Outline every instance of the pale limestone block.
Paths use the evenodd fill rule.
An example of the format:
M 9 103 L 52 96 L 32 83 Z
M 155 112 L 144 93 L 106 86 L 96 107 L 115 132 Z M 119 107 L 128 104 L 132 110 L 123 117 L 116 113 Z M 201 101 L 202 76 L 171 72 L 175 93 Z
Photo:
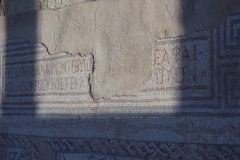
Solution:
M 56 11 L 48 11 L 46 10 L 42 11 L 42 18 L 43 20 L 41 26 L 41 34 L 38 36 L 41 36 L 41 42 L 47 45 L 50 53 L 58 53 L 63 51 L 70 53 L 92 53 L 93 43 L 94 43 L 95 27 L 95 15 L 97 3 L 85 3 L 67 7 Z
M 92 93 L 95 98 L 102 98 L 100 97 L 108 98 L 112 96 L 131 95 L 135 95 L 139 87 L 151 77 L 151 39 L 147 27 L 146 2 L 141 0 L 133 1 L 120 0 L 122 1 L 113 0 L 115 1 L 98 1 L 99 5 L 97 10 L 96 25 L 97 24 L 94 48 L 95 46 L 95 66 L 94 77 L 92 83 L 93 86 Z

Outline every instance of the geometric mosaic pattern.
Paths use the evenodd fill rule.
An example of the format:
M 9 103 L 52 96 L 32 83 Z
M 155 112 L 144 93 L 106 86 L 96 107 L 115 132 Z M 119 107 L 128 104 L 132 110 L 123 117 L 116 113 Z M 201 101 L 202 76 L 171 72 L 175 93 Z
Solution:
M 219 59 L 234 58 L 239 58 L 240 56 L 239 52 L 240 50 L 240 14 L 234 14 L 236 15 L 232 15 L 226 18 L 223 25 L 218 28 L 217 33 L 217 54 Z
M 174 159 L 180 159 L 184 160 L 191 159 L 198 160 L 206 159 L 211 160 L 220 159 L 225 160 L 229 159 L 240 160 L 240 145 L 231 145 L 205 144 L 183 143 L 174 143 L 166 142 L 150 141 L 136 140 L 136 141 L 120 139 L 100 138 L 90 138 L 74 137 L 70 138 L 62 137 L 45 137 L 31 136 L 32 140 L 33 139 L 37 138 L 40 143 L 47 145 L 49 149 L 51 148 L 55 152 L 55 156 L 54 160 L 66 160 L 70 158 L 72 160 L 87 159 L 91 157 L 92 160 L 98 160 L 102 159 L 107 160 L 115 159 L 120 160 L 147 160 Z M 20 135 L 12 135 L 0 134 L 0 160 L 43 160 L 43 157 L 41 156 L 49 152 L 48 150 L 40 150 L 46 153 L 41 153 L 36 149 L 35 144 L 28 140 L 28 136 Z M 104 158 L 98 158 L 100 157 L 106 157 Z
M 221 160 L 229 159 L 240 160 L 240 145 L 199 144 L 189 143 L 176 143 L 152 141 L 134 140 L 136 141 L 120 139 L 100 138 L 90 138 L 74 137 L 70 138 L 62 137 L 45 137 L 31 136 L 32 139 L 37 138 L 39 142 L 48 146 L 47 148 L 52 149 L 55 153 L 55 158 L 52 160 L 69 160 L 67 159 L 76 160 L 83 160 L 87 159 L 96 160 L 110 160 L 114 159 L 119 160 L 160 160 L 165 159 L 198 160 L 209 159 L 207 160 L 223 159 Z M 28 140 L 28 136 L 20 135 L 12 135 L 0 134 L 0 160 L 43 160 L 45 159 L 41 156 L 50 152 L 47 150 L 40 150 L 45 153 L 39 152 L 36 148 L 34 142 L 33 144 Z
M 220 92 L 219 100 L 222 106 L 223 106 L 226 108 L 235 108 L 239 105 L 240 99 L 240 64 L 236 64 L 232 63 L 234 64 L 229 64 L 221 65 L 221 67 L 219 71 L 220 76 L 219 80 L 220 85 L 219 94 Z
M 229 108 L 227 109 L 239 107 L 240 101 L 240 14 L 236 14 L 230 16 L 226 18 L 224 24 L 217 29 L 217 47 L 216 47 L 218 62 L 217 70 L 218 86 L 219 86 L 218 91 L 218 98 L 219 102 L 223 108 Z

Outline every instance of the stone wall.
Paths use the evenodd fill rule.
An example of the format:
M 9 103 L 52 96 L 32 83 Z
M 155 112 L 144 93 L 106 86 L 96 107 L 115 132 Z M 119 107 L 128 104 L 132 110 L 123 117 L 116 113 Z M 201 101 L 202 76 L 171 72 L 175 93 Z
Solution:
M 1 34 L 5 34 L 5 29 L 10 30 L 7 34 L 0 37 L 0 40 L 24 38 L 30 41 L 30 43 L 43 43 L 47 48 L 49 53 L 52 54 L 63 52 L 74 53 L 93 53 L 95 62 L 95 72 L 91 78 L 92 92 L 93 98 L 109 98 L 113 96 L 131 95 L 136 96 L 138 91 L 141 87 L 145 83 L 151 79 L 152 62 L 152 58 L 151 54 L 154 42 L 159 39 L 182 36 L 197 31 L 207 29 L 221 23 L 226 15 L 236 12 L 238 8 L 239 2 L 232 0 L 232 2 L 224 2 L 207 1 L 203 4 L 202 1 L 190 2 L 192 1 L 166 2 L 162 1 L 150 2 L 141 0 L 133 1 L 109 1 L 105 0 L 103 1 L 89 1 L 82 3 L 67 6 L 61 9 L 53 10 L 47 4 L 51 3 L 58 4 L 51 1 L 45 2 L 30 1 L 23 4 L 25 5 L 17 4 L 22 2 L 2 1 L 4 8 L 3 12 L 9 14 L 13 13 L 25 12 L 16 15 L 7 17 L 7 25 L 3 26 Z M 69 5 L 68 1 L 61 1 L 65 5 Z M 2 18 L 2 25 L 6 19 Z M 36 9 L 34 11 L 26 12 L 25 11 Z M 213 10 L 212 6 L 216 7 Z M 49 7 L 43 7 L 44 5 Z M 17 6 L 23 6 L 22 8 Z M 75 3 L 75 1 L 70 2 Z
M 1 7 L 2 9 L 1 14 L 6 15 L 13 15 L 25 12 L 36 10 L 42 10 L 51 9 L 53 10 L 65 7 L 71 5 L 77 4 L 83 2 L 87 2 L 91 0 L 1 0 Z
M 56 159 L 62 160 L 71 159 L 115 159 L 119 160 L 162 159 L 240 159 L 239 102 L 239 82 L 240 2 L 236 0 L 183 0 L 177 1 L 151 0 L 106 0 L 88 1 L 78 0 L 74 1 L 46 0 L 37 1 L 23 0 L 1 0 L 0 30 L 1 93 L 0 142 L 0 159 L 41 159 L 45 160 Z

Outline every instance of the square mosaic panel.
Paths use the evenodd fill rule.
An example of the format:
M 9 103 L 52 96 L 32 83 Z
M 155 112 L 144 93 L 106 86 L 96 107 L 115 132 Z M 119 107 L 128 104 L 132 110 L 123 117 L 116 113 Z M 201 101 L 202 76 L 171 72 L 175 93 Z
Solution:
M 220 82 L 219 89 L 219 100 L 222 106 L 226 108 L 234 108 L 238 106 L 240 101 L 240 63 L 234 63 L 230 64 L 224 64 L 220 65 L 219 76 L 219 84 Z
M 218 76 L 217 74 L 219 88 L 218 89 L 219 96 L 218 98 L 222 108 L 236 108 L 239 106 L 240 100 L 240 91 L 239 87 L 240 81 L 240 30 L 240 14 L 237 14 L 227 17 L 222 26 L 220 26 L 217 30 L 217 46 L 216 51 L 217 49 L 218 67 L 217 65 L 218 71 Z
M 217 30 L 217 55 L 219 59 L 234 58 L 239 58 L 240 56 L 239 52 L 240 50 L 240 44 L 239 46 L 240 40 L 240 14 L 236 14 L 228 17 L 226 19 L 223 24 Z

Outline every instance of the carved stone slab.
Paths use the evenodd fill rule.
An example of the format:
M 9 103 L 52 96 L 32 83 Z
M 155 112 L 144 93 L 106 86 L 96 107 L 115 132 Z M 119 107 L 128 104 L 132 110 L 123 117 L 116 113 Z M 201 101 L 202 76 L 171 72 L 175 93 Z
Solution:
M 26 39 L 18 39 L 2 43 L 1 47 L 2 75 L 2 100 L 5 113 L 12 114 L 19 113 L 19 106 L 27 108 L 20 111 L 28 114 L 25 110 L 32 110 L 45 115 L 49 113 L 75 114 L 92 113 L 97 109 L 100 114 L 104 112 L 113 113 L 134 113 L 139 112 L 146 113 L 166 113 L 172 113 L 176 111 L 183 113 L 209 113 L 218 115 L 235 113 L 239 113 L 237 106 L 239 105 L 238 64 L 238 54 L 239 50 L 238 43 L 239 14 L 235 14 L 227 18 L 220 27 L 194 33 L 186 36 L 168 39 L 156 40 L 152 49 L 152 78 L 144 84 L 138 91 L 137 96 L 113 96 L 109 99 L 103 99 L 97 100 L 92 98 L 91 91 L 92 83 L 90 74 L 94 73 L 94 54 L 73 54 L 61 53 L 49 55 L 47 48 L 44 44 L 28 44 Z M 62 110 L 67 107 L 67 110 Z
M 54 55 L 49 55 L 45 46 L 41 44 L 29 45 L 26 40 L 21 39 L 7 42 L 1 45 L 2 59 L 2 75 L 3 79 L 2 84 L 3 88 L 2 94 L 3 104 L 10 105 L 20 105 L 18 104 L 26 105 L 30 103 L 36 104 L 41 103 L 49 104 L 56 103 L 73 102 L 78 101 L 91 100 L 89 79 L 93 69 L 93 58 L 91 54 L 87 54 L 86 56 L 82 56 L 79 54 L 72 55 L 65 53 L 61 53 Z
M 195 33 L 191 35 L 184 37 L 169 39 L 159 40 L 155 42 L 153 54 L 153 65 L 152 80 L 148 83 L 146 88 L 141 90 L 147 94 L 155 95 L 163 101 L 203 101 L 210 100 L 214 98 L 213 73 L 213 30 L 203 32 Z

